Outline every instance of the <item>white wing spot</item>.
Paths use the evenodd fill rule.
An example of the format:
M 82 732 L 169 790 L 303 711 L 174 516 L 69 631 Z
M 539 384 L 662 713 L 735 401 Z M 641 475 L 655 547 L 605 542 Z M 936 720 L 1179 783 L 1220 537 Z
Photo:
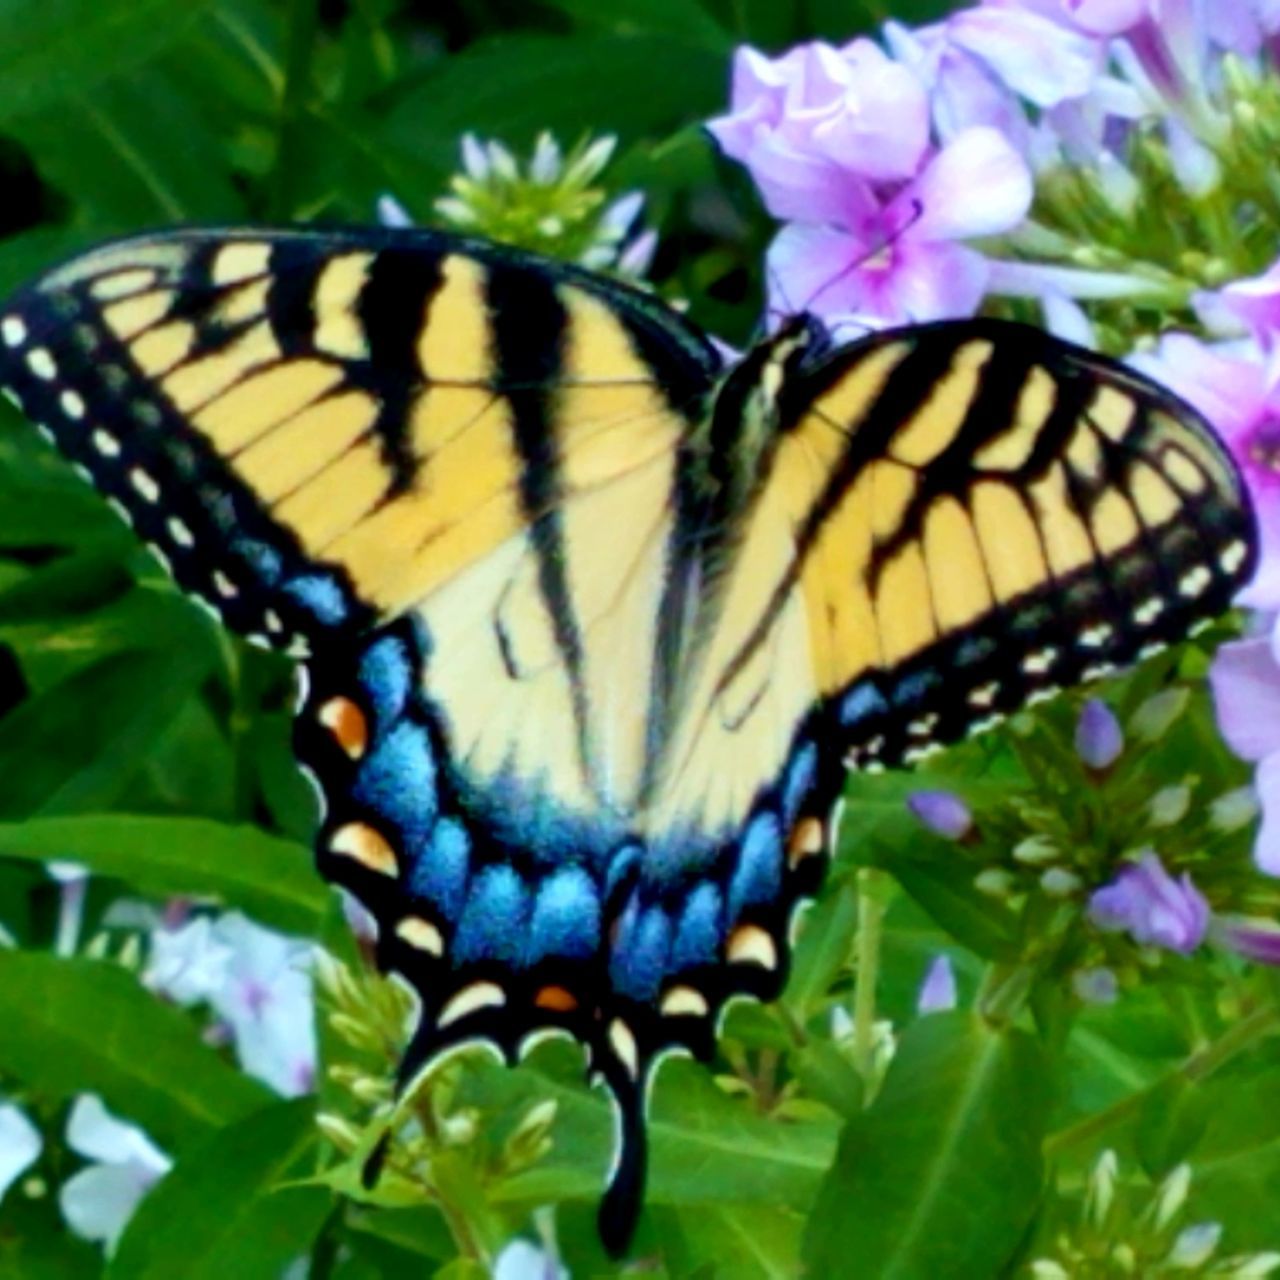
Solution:
M 1114 636 L 1114 628 L 1108 623 L 1100 623 L 1081 631 L 1079 638 L 1079 644 L 1086 648 L 1097 648 L 1106 644 Z
M 1179 579 L 1178 586 L 1180 592 L 1185 596 L 1193 598 L 1203 593 L 1212 582 L 1212 574 L 1209 569 L 1201 565 L 1190 570 Z
M 1081 673 L 1081 681 L 1091 681 L 1114 673 L 1116 669 L 1115 664 L 1103 662 L 1088 666 Z
M 1023 661 L 1023 668 L 1026 673 L 1033 675 L 1045 674 L 1050 670 L 1058 655 L 1058 651 L 1052 647 L 1048 647 L 1038 652 L 1030 655 Z
M 1133 616 L 1136 622 L 1145 626 L 1155 621 L 1163 612 L 1165 607 L 1164 602 L 1160 597 L 1151 597 L 1135 609 Z
M 225 599 L 232 599 L 239 595 L 239 590 L 231 580 L 220 570 L 214 570 L 212 577 L 213 585 L 218 594 Z
M 273 609 L 266 609 L 264 616 L 264 620 L 268 633 L 277 634 L 281 633 L 284 629 L 283 623 L 278 614 Z
M 1000 686 L 998 682 L 993 681 L 985 685 L 973 689 L 968 696 L 968 702 L 973 706 L 979 708 L 985 708 L 992 705 L 999 691 Z
M 77 420 L 83 418 L 87 407 L 82 397 L 74 390 L 68 389 L 63 391 L 60 397 L 60 405 L 64 413 L 69 417 Z
M 1155 641 L 1146 644 L 1139 648 L 1137 655 L 1138 659 L 1145 659 L 1161 652 L 1167 648 L 1167 644 L 1163 642 Z
M 102 455 L 109 458 L 117 458 L 121 452 L 121 446 L 119 441 L 113 434 L 102 428 L 96 428 L 91 435 L 91 442 L 94 448 Z
M 29 351 L 26 358 L 28 366 L 33 374 L 45 381 L 54 379 L 57 374 L 57 367 L 52 355 L 48 349 L 43 347 L 37 347 Z
M 188 548 L 194 546 L 195 540 L 193 535 L 186 523 L 176 516 L 170 516 L 166 524 L 167 531 L 174 542 L 181 547 Z
M 154 503 L 158 501 L 161 495 L 161 488 L 151 475 L 143 469 L 135 467 L 129 471 L 129 480 L 135 491 L 148 503 Z
M 908 733 L 912 736 L 926 736 L 932 732 L 938 721 L 938 714 L 930 713 L 908 724 Z
M 28 330 L 24 321 L 19 316 L 11 315 L 5 317 L 0 324 L 0 336 L 8 347 L 15 348 L 22 345 L 28 337 Z
M 638 1047 L 634 1034 L 626 1023 L 615 1017 L 610 1023 L 608 1030 L 608 1036 L 610 1044 L 616 1057 L 633 1079 L 637 1077 L 639 1072 L 639 1062 Z M 438 1026 L 443 1022 L 442 1018 Z
M 1248 546 L 1242 541 L 1238 540 L 1233 542 L 1221 553 L 1220 562 L 1223 568 L 1229 573 L 1233 573 L 1242 566 L 1248 554 Z

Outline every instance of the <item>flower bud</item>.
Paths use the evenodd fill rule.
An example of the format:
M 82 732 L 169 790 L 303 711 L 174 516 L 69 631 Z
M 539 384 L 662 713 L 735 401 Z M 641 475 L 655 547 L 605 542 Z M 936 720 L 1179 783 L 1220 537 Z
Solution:
M 1114 714 L 1106 704 L 1097 698 L 1088 698 L 1082 707 L 1075 734 L 1075 745 L 1078 755 L 1088 768 L 1096 772 L 1103 772 L 1113 765 L 1123 750 L 1124 742 L 1122 730 Z
M 907 798 L 907 807 L 920 823 L 935 834 L 950 840 L 961 841 L 972 833 L 974 825 L 972 814 L 962 798 L 947 790 L 924 790 L 911 793 Z

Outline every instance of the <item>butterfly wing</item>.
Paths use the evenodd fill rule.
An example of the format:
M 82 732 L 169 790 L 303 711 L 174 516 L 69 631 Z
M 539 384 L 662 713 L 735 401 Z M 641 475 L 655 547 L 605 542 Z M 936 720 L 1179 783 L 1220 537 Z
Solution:
M 668 309 L 642 294 L 534 257 L 424 231 L 171 232 L 106 246 L 46 275 L 0 311 L 4 384 L 20 405 L 89 476 L 168 563 L 178 581 L 236 629 L 307 659 L 310 686 L 295 729 L 298 753 L 319 780 L 328 807 L 317 845 L 320 869 L 368 903 L 380 925 L 379 959 L 411 980 L 422 1000 L 421 1020 L 403 1069 L 404 1084 L 455 1044 L 485 1038 L 513 1057 L 531 1031 L 555 1026 L 600 1043 L 599 1010 L 608 1005 L 608 933 L 613 903 L 639 852 L 630 835 L 649 758 L 648 689 L 668 682 L 657 636 L 660 600 L 680 562 L 675 494 L 682 443 L 720 370 L 715 350 Z
M 668 403 L 696 403 L 717 366 L 716 354 L 661 305 L 597 277 L 484 244 L 424 231 L 176 231 L 109 244 L 50 273 L 11 300 L 0 323 L 8 392 L 113 501 L 170 566 L 180 584 L 212 606 L 232 628 L 302 655 L 319 639 L 399 614 L 562 502 L 565 494 L 551 490 L 545 450 L 572 446 L 593 486 L 672 446 Z M 549 419 L 578 423 L 570 439 L 557 439 L 545 427 Z M 529 343 L 535 333 L 552 334 L 552 342 Z
M 637 873 L 618 908 L 611 967 L 617 1059 L 642 1081 L 655 1057 L 673 1044 L 708 1054 L 717 1015 L 735 993 L 772 998 L 784 982 L 792 907 L 817 882 L 828 841 L 826 823 L 843 781 L 843 760 L 869 769 L 910 762 L 1053 690 L 1093 678 L 1184 637 L 1196 623 L 1222 612 L 1252 571 L 1256 556 L 1252 512 L 1234 466 L 1196 411 L 1125 367 L 1023 326 L 971 320 L 885 333 L 840 351 L 785 382 L 779 397 L 779 432 L 720 586 L 721 606 L 669 743 Z M 625 1194 L 617 1189 L 610 1208 L 625 1222 Z

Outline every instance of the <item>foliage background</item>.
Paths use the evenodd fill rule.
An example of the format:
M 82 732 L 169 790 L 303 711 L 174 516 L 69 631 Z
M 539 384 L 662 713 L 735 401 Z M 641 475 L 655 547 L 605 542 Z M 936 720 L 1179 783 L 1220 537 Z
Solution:
M 0 919 L 15 945 L 0 951 L 0 1088 L 39 1118 L 48 1138 L 35 1181 L 0 1204 L 0 1277 L 278 1275 L 294 1259 L 341 1280 L 478 1273 L 538 1205 L 555 1204 L 563 1259 L 575 1275 L 610 1274 L 591 1224 L 608 1146 L 608 1111 L 581 1083 L 577 1051 L 551 1044 L 516 1072 L 469 1063 L 448 1104 L 478 1123 L 435 1161 L 434 1199 L 363 1206 L 308 1179 L 338 1159 L 313 1122 L 317 1107 L 363 1119 L 331 1079 L 314 1096 L 282 1102 L 202 1040 L 198 1021 L 141 988 L 127 930 L 100 927 L 105 908 L 121 896 L 212 898 L 362 963 L 307 851 L 313 801 L 290 763 L 288 668 L 231 640 L 179 594 L 106 508 L 5 406 L 0 440 Z M 734 1009 L 714 1082 L 689 1063 L 669 1063 L 656 1090 L 649 1212 L 636 1247 L 656 1275 L 796 1276 L 806 1253 L 814 1275 L 982 1277 L 1016 1273 L 1073 1206 L 1099 1150 L 1113 1145 L 1144 1186 L 1193 1159 L 1199 1216 L 1225 1223 L 1233 1249 L 1263 1249 L 1280 1241 L 1280 1067 L 1259 1037 L 1275 1024 L 1271 975 L 1174 959 L 1112 1006 L 1070 1010 L 1063 976 L 1038 988 L 1031 1016 L 1000 1019 L 988 998 L 1035 946 L 1034 934 L 972 885 L 981 857 L 924 832 L 902 805 L 913 780 L 894 777 L 852 783 L 840 855 L 826 891 L 806 919 L 787 996 L 773 1009 Z M 817 35 L 839 42 L 891 16 L 922 22 L 945 7 L 940 1 L 778 0 L 464 0 L 417 4 L 386 0 L 0 0 L 0 292 L 107 235 L 175 222 L 370 221 L 377 197 L 389 192 L 424 223 L 456 165 L 463 130 L 527 149 L 544 128 L 570 143 L 590 133 L 619 137 L 609 185 L 643 192 L 662 239 L 652 278 L 716 333 L 743 342 L 758 325 L 762 252 L 771 230 L 743 173 L 719 158 L 698 122 L 724 108 L 732 49 L 744 41 L 772 51 Z M 1246 778 L 1216 742 L 1196 648 L 1149 665 L 1108 693 L 1123 719 L 1170 682 L 1194 690 L 1191 710 L 1150 756 L 1102 785 L 1068 763 L 1037 780 L 1013 734 L 950 752 L 931 772 L 993 811 L 1013 791 L 1043 788 L 1108 848 L 1118 804 L 1194 773 L 1212 795 Z M 51 1191 L 78 1163 L 56 1137 L 70 1097 L 92 1089 L 176 1158 L 109 1262 L 63 1227 Z M 851 1003 L 859 865 L 888 867 L 878 1015 L 898 1028 L 897 1056 L 874 1106 L 862 1110 L 864 1079 L 831 1031 L 832 1010 Z M 60 892 L 42 864 L 71 857 L 93 870 L 85 936 L 100 936 L 92 954 L 53 955 Z M 966 1010 L 983 983 L 985 1013 L 915 1014 L 915 993 L 931 956 L 953 957 Z M 503 1148 L 532 1104 L 555 1098 L 550 1150 L 514 1169 Z M 1062 700 L 1036 717 L 1047 741 L 1069 742 L 1075 706 Z M 326 1066 L 350 1052 L 323 1026 Z M 1221 855 L 1246 856 L 1243 834 Z

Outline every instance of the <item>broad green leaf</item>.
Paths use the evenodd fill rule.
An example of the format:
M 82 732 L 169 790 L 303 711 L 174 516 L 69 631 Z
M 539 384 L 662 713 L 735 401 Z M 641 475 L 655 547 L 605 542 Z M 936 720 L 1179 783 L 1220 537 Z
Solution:
M 265 1087 L 239 1072 L 200 1040 L 198 1028 L 186 1014 L 149 994 L 132 975 L 115 965 L 76 958 L 68 959 L 41 953 L 0 950 L 0 1072 L 43 1094 L 64 1098 L 82 1092 L 99 1092 L 110 1109 L 142 1126 L 163 1149 L 174 1151 L 192 1139 L 253 1112 L 271 1097 Z
M 800 1020 L 805 1021 L 825 1006 L 831 985 L 850 961 L 857 920 L 857 900 L 855 887 L 845 880 L 830 886 L 816 903 L 802 915 L 784 999 Z
M 102 80 L 118 76 L 154 55 L 178 37 L 201 12 L 208 0 L 108 0 L 0 0 L 0 120 L 80 96 Z
M 0 856 L 44 861 L 73 859 L 96 874 L 121 879 L 148 896 L 212 897 L 225 905 L 239 907 L 267 924 L 296 933 L 315 933 L 326 910 L 329 894 L 315 870 L 307 847 L 272 836 L 253 826 L 218 823 L 198 818 L 110 814 L 92 814 L 80 816 L 37 818 L 20 823 L 0 823 Z
M 123 562 L 133 551 L 133 541 L 122 530 L 114 548 L 109 546 L 58 559 L 27 576 L 23 581 L 0 591 L 0 625 L 39 620 L 56 619 L 66 615 L 84 613 L 106 605 L 119 598 L 133 587 L 135 581 Z
M 650 1117 L 649 1203 L 679 1205 L 752 1201 L 799 1208 L 806 1208 L 834 1150 L 835 1126 L 822 1121 L 782 1125 L 758 1114 L 747 1102 L 730 1098 L 714 1085 L 703 1067 L 680 1059 L 664 1063 L 654 1089 Z M 561 1084 L 527 1067 L 513 1072 L 480 1063 L 466 1077 L 466 1096 L 489 1106 L 500 1105 L 517 1119 L 535 1102 L 550 1097 L 558 1106 L 551 1153 L 541 1163 L 504 1181 L 493 1194 L 496 1200 L 538 1203 L 559 1198 L 597 1198 L 611 1151 L 612 1130 L 607 1103 L 597 1091 L 588 1092 Z M 539 1051 L 567 1049 L 557 1045 Z
M 0 795 L 0 817 L 10 819 L 109 806 L 146 762 L 149 749 L 198 686 L 208 669 L 208 654 L 197 648 L 171 653 L 128 653 L 111 656 L 27 701 L 4 720 L 5 734 L 0 740 L 0 776 L 6 780 Z
M 653 1214 L 654 1233 L 661 1243 L 663 1256 L 674 1276 L 693 1276 L 707 1273 L 746 1280 L 794 1280 L 799 1271 L 799 1249 L 805 1218 L 798 1212 L 758 1205 L 744 1206 L 702 1206 L 687 1210 L 677 1208 Z
M 732 38 L 723 26 L 696 0 L 630 0 L 625 6 L 602 5 L 592 0 L 542 0 L 545 5 L 563 13 L 583 26 L 622 35 L 646 35 L 671 36 L 693 44 L 702 45 L 715 52 L 724 52 L 732 47 Z
M 550 129 L 570 143 L 587 133 L 616 133 L 624 142 L 712 114 L 722 102 L 729 75 L 726 58 L 680 41 L 647 36 L 584 35 L 556 38 L 531 35 L 515 35 L 473 46 L 443 61 L 402 97 L 378 134 L 382 140 L 435 166 L 441 177 L 457 165 L 457 139 L 465 130 L 524 146 L 542 129 Z M 530 101 L 538 102 L 536 119 L 527 108 Z
M 321 1188 L 281 1185 L 302 1171 L 317 1142 L 312 1100 L 300 1099 L 271 1105 L 187 1148 L 173 1170 L 147 1195 L 129 1225 L 106 1272 L 107 1280 L 235 1280 L 276 1280 L 295 1257 L 305 1254 L 332 1210 L 332 1196 Z
M 86 243 L 111 234 L 182 221 L 235 221 L 243 216 L 243 203 L 233 186 L 225 155 L 227 141 L 212 126 L 201 103 L 191 96 L 184 81 L 148 66 L 16 122 L 11 131 L 31 148 L 46 179 L 77 197 L 76 215 Z
M 970 1014 L 933 1014 L 914 1023 L 903 1036 L 881 1093 L 871 1108 L 845 1126 L 836 1160 L 818 1196 L 806 1236 L 805 1257 L 811 1275 L 846 1275 L 849 1259 L 857 1258 L 860 1273 L 882 1280 L 931 1280 L 942 1275 L 997 1276 L 1011 1259 L 1036 1208 L 1042 1188 L 1041 1145 L 1047 1096 L 1047 1067 L 1035 1042 L 1018 1030 L 995 1031 Z

